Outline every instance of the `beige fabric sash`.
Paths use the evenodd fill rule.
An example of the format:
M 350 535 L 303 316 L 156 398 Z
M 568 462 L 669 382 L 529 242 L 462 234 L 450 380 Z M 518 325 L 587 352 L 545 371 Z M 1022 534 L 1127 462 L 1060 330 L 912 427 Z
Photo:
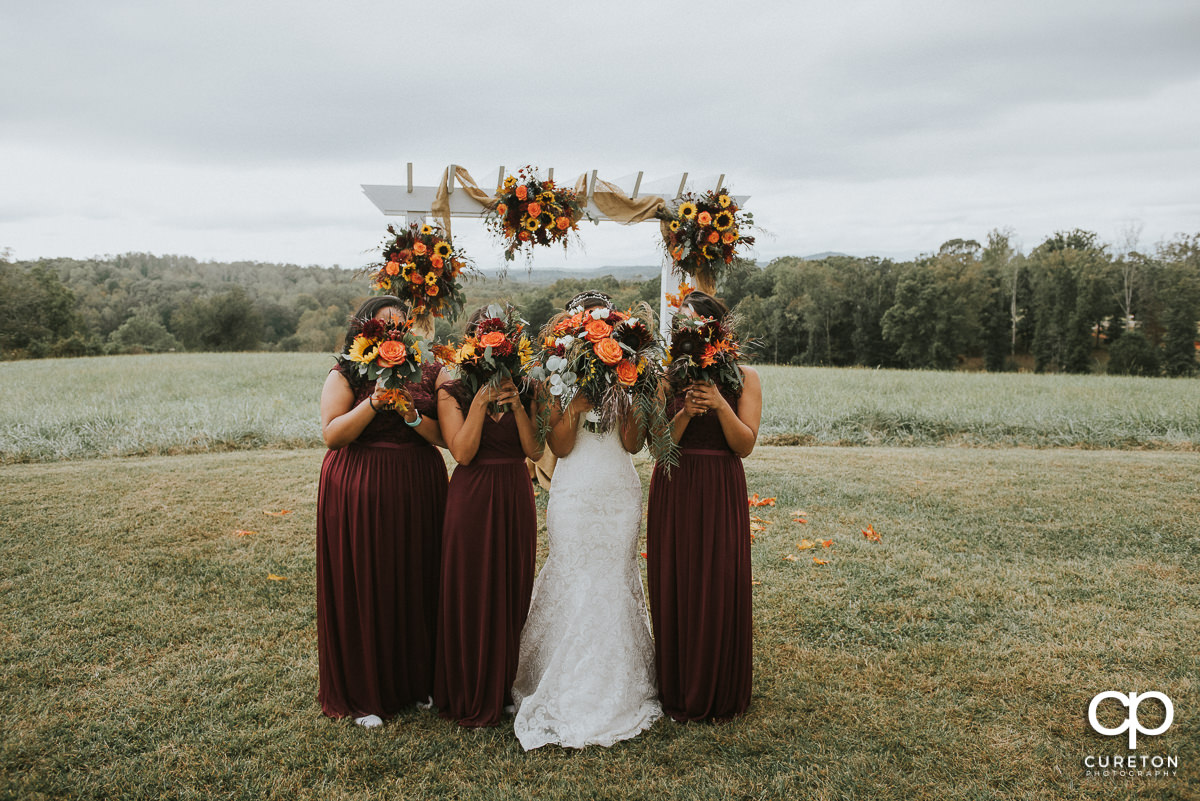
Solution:
M 435 199 L 431 206 L 431 213 L 440 220 L 448 237 L 451 233 L 451 223 L 450 206 L 448 185 L 450 176 L 448 167 L 444 172 L 438 187 Z M 468 195 L 486 208 L 492 204 L 494 196 L 480 189 L 476 181 L 464 167 L 455 165 L 455 176 L 459 182 L 461 191 L 465 191 Z

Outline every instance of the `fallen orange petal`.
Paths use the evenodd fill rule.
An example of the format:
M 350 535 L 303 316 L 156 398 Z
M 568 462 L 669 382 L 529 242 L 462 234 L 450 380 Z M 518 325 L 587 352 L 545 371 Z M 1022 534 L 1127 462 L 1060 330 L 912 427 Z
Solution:
M 289 579 L 286 577 L 277 575 L 272 573 L 268 573 L 268 580 L 277 581 L 285 581 Z
M 797 550 L 806 550 L 815 547 L 815 543 L 807 539 L 802 539 L 800 543 L 797 544 Z
M 751 523 L 750 528 L 751 532 L 761 532 L 765 531 L 765 526 L 757 523 Z
M 234 532 L 236 536 L 243 537 L 257 534 L 257 532 L 255 531 L 238 529 Z
M 786 561 L 796 561 L 797 557 L 796 556 L 791 554 L 787 554 L 782 558 Z
M 276 511 L 264 510 L 264 514 L 272 516 L 281 516 L 286 515 L 291 513 L 291 511 L 287 509 L 282 510 L 277 512 Z
M 808 521 L 804 518 L 796 517 L 798 518 L 794 518 L 793 522 L 795 522 L 807 525 Z
M 814 556 L 812 561 L 817 565 L 824 565 L 828 563 L 827 560 L 820 559 Z
M 761 585 L 761 582 L 756 580 L 752 580 L 752 585 Z
M 833 544 L 833 540 L 831 539 L 827 539 L 829 540 L 825 540 L 821 543 L 823 547 L 828 548 L 832 546 Z
M 873 524 L 869 524 L 867 528 L 862 530 L 863 535 L 870 541 L 875 542 L 881 542 L 881 537 L 873 528 Z
M 646 552 L 641 552 L 640 554 L 642 558 L 648 558 L 648 556 Z

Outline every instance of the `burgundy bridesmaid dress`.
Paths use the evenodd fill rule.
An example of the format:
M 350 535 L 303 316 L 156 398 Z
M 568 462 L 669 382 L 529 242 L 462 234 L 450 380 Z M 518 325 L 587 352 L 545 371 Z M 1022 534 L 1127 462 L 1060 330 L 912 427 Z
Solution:
M 447 489 L 447 472 L 441 452 L 405 423 L 401 415 L 386 410 L 377 414 L 353 443 L 326 453 L 320 476 L 317 515 L 317 621 L 319 664 L 319 700 L 323 713 L 332 717 L 375 715 L 387 718 L 416 703 L 426 703 L 432 693 L 440 542 Z M 411 390 L 416 407 L 423 416 L 437 417 L 434 386 L 440 367 L 426 364 L 422 383 Z M 356 404 L 373 392 L 372 381 L 355 391 Z
M 680 441 L 679 465 L 668 474 L 661 465 L 654 467 L 648 502 L 647 545 L 648 588 L 655 638 L 658 684 L 664 712 L 679 721 L 728 718 L 744 713 L 750 702 L 752 670 L 752 612 L 749 515 L 743 461 L 730 450 L 715 412 L 692 418 Z M 671 418 L 683 407 L 682 395 L 669 401 L 667 415 Z M 737 398 L 722 391 L 736 412 Z
M 514 415 L 508 412 L 498 421 L 485 417 L 477 454 L 470 464 L 456 466 L 451 477 L 443 537 L 434 699 L 441 716 L 468 727 L 498 726 L 505 706 L 512 703 L 510 691 L 516 674 L 521 633 L 529 610 L 534 574 L 537 531 L 536 505 Z

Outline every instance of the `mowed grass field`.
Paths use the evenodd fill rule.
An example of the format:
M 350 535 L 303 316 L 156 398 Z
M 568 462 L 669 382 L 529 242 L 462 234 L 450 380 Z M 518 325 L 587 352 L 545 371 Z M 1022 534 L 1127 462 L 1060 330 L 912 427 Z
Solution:
M 1200 449 L 1200 380 L 786 367 L 761 366 L 764 388 L 763 442 L 779 444 L 897 445 L 954 445 L 1044 447 Z M 0 363 L 0 464 L 103 456 L 193 453 L 272 447 L 319 447 L 317 403 L 320 387 L 333 360 L 329 355 L 245 353 L 126 356 Z
M 123 357 L 0 365 L 0 429 L 6 461 L 0 473 L 0 799 L 83 798 L 382 799 L 386 798 L 981 799 L 1194 799 L 1200 797 L 1200 461 L 1186 399 L 1197 383 L 765 368 L 769 425 L 809 443 L 786 401 L 794 393 L 810 409 L 852 407 L 858 389 L 883 413 L 928 404 L 960 422 L 1012 403 L 996 388 L 950 397 L 973 380 L 1011 379 L 994 387 L 1062 387 L 1017 394 L 1051 422 L 1088 408 L 1127 408 L 1123 421 L 1172 418 L 1160 440 L 1122 440 L 1123 451 L 1080 440 L 1071 448 L 1009 448 L 999 435 L 981 447 L 929 447 L 895 429 L 904 447 L 761 447 L 745 462 L 750 490 L 777 502 L 752 511 L 763 521 L 753 543 L 755 666 L 752 707 L 745 717 L 728 723 L 680 725 L 662 720 L 642 736 L 609 749 L 521 751 L 510 729 L 464 730 L 416 708 L 375 732 L 323 718 L 316 703 L 314 508 L 322 449 L 302 447 L 315 436 L 315 398 L 326 362 L 317 356 Z M 1086 721 L 1089 699 L 1105 690 L 1166 693 L 1174 702 L 1175 724 L 1162 736 L 1138 738 L 1138 755 L 1178 757 L 1175 776 L 1086 776 L 1085 756 L 1128 755 L 1124 737 L 1102 737 Z M 1113 407 L 1113 394 L 1133 388 L 1144 406 Z M 1163 720 L 1160 706 L 1143 704 L 1141 724 L 1150 729 Z M 836 442 L 874 442 L 847 422 Z M 81 454 L 180 454 L 78 460 Z M 1108 705 L 1101 722 L 1117 726 L 1119 706 Z M 38 443 L 45 450 L 13 451 L 13 442 Z M 882 537 L 874 544 L 860 533 L 870 524 Z M 974 442 L 961 432 L 936 442 Z M 639 456 L 645 487 L 651 465 Z

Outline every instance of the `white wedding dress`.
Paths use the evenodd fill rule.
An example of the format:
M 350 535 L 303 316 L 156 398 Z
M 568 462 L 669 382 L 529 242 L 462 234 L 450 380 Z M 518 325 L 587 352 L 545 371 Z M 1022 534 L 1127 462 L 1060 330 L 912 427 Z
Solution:
M 590 745 L 609 746 L 647 730 L 661 714 L 655 678 L 653 643 L 638 560 L 637 540 L 642 513 L 641 482 L 615 430 L 600 436 L 580 428 L 573 450 L 555 466 L 547 510 L 549 555 L 534 584 L 531 606 L 521 637 L 518 671 L 512 693 L 516 709 L 514 730 L 525 751 L 552 744 L 578 749 Z

